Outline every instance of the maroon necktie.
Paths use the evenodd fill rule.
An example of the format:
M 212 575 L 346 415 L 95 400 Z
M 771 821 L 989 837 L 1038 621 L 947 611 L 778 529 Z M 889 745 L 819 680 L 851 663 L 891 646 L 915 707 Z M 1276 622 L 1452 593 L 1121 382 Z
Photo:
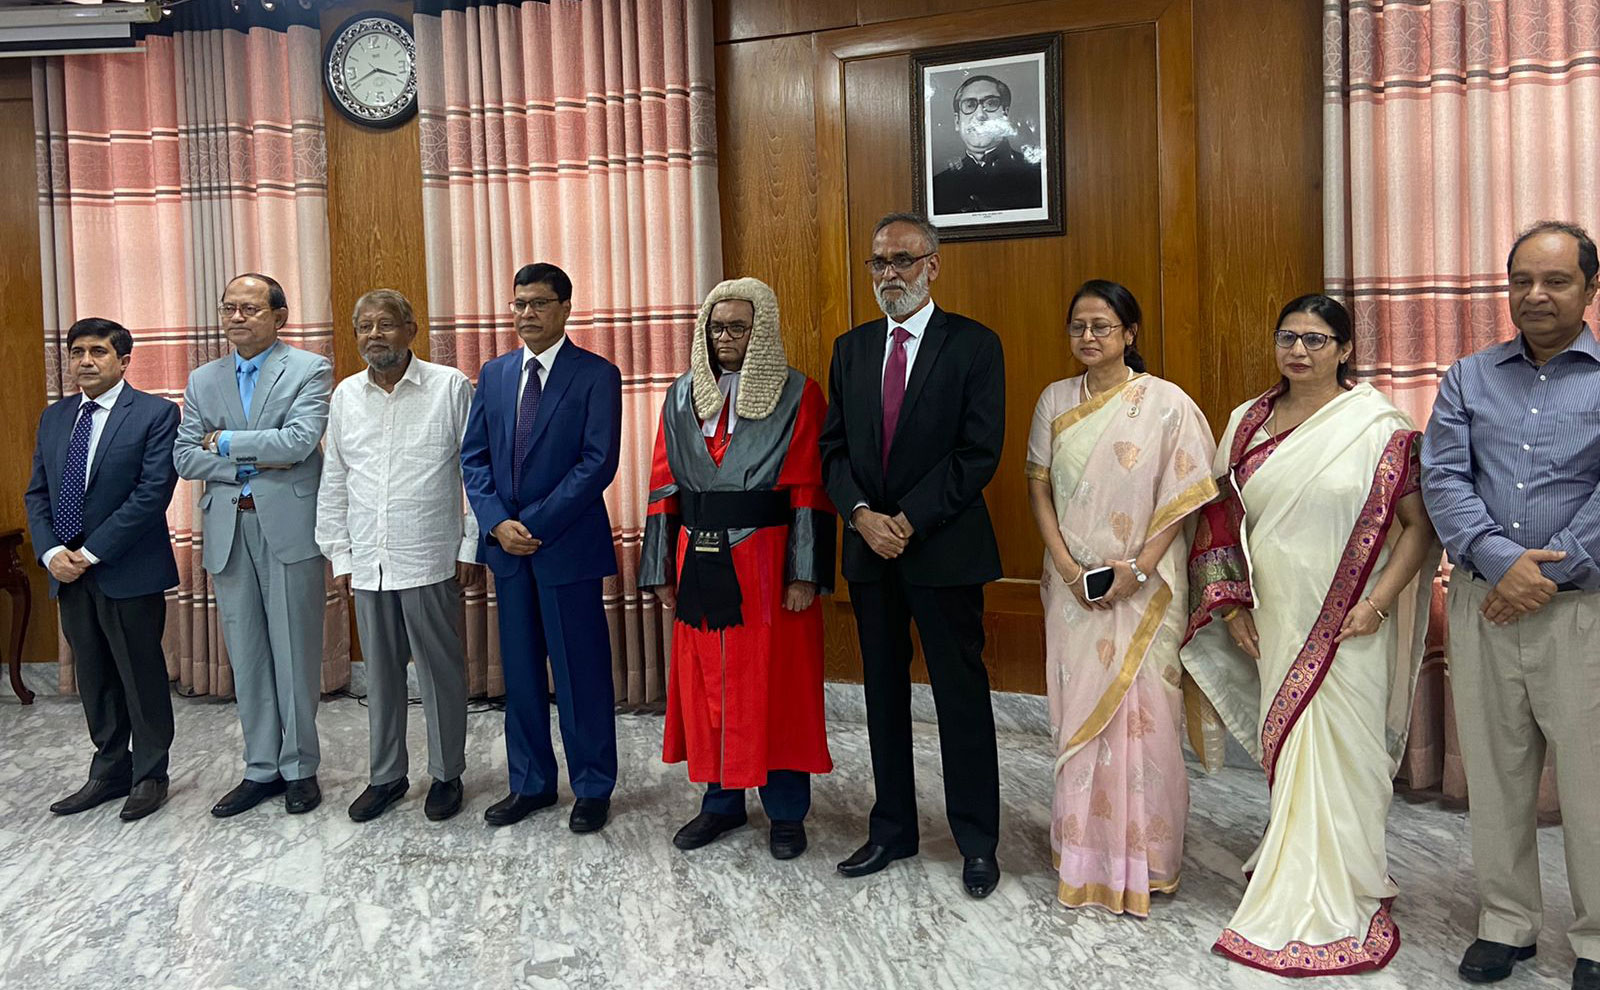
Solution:
M 912 336 L 903 326 L 896 326 L 893 331 L 893 342 L 885 365 L 882 391 L 883 419 L 882 463 L 885 476 L 887 473 L 887 463 L 904 397 L 906 385 L 907 357 L 906 341 Z

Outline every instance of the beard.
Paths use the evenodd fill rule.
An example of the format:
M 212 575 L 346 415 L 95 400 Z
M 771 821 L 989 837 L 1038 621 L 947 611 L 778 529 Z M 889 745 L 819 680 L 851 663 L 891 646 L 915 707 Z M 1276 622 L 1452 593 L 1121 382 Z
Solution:
M 380 371 L 386 371 L 391 370 L 404 362 L 407 352 L 395 350 L 391 348 L 374 352 L 370 350 L 361 352 L 363 358 L 370 368 Z
M 909 284 L 897 275 L 894 279 L 875 284 L 873 288 L 875 298 L 880 308 L 889 318 L 898 320 L 917 310 L 929 298 L 929 274 L 925 266 L 918 278 Z M 897 299 L 890 301 L 884 296 L 885 290 L 896 288 L 903 290 Z

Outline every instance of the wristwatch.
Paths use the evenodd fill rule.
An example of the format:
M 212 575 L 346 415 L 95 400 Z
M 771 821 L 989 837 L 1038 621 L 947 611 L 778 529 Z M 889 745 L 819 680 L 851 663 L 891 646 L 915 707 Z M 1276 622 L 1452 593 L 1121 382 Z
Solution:
M 1148 580 L 1148 575 L 1140 569 L 1136 561 L 1129 559 L 1127 563 L 1139 584 L 1145 584 Z

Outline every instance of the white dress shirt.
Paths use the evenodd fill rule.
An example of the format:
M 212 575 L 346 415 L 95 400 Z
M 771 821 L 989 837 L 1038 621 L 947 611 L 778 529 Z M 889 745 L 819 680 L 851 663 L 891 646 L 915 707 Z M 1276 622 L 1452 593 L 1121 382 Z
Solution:
M 317 511 L 316 540 L 336 576 L 349 574 L 354 589 L 369 591 L 408 589 L 438 583 L 454 575 L 456 561 L 477 561 L 478 526 L 472 513 L 466 510 L 459 452 L 473 392 L 467 377 L 454 368 L 425 361 L 412 354 L 410 364 L 392 392 L 385 392 L 365 370 L 340 382 L 331 398 Z
M 119 379 L 118 383 L 93 400 L 99 408 L 91 414 L 91 428 L 85 472 L 85 487 L 91 474 L 98 446 L 108 420 L 110 412 L 121 395 L 126 383 L 124 379 Z M 47 569 L 51 560 L 59 553 L 67 549 L 63 544 L 51 548 L 41 555 L 41 562 Z M 91 564 L 98 564 L 101 560 L 86 550 L 79 550 Z M 82 403 L 90 401 L 87 395 L 82 395 L 78 408 L 81 415 Z
M 920 344 L 934 309 L 931 297 L 921 307 L 902 322 L 898 322 L 892 318 L 887 319 L 884 357 L 880 373 L 880 395 L 882 378 L 887 374 L 887 365 L 895 344 L 894 336 L 897 328 L 904 327 L 910 336 L 905 342 L 906 358 L 905 374 L 908 385 Z M 850 515 L 853 516 L 855 510 L 868 505 L 864 500 L 852 507 Z M 847 527 L 853 529 L 853 523 L 847 517 L 845 521 Z
M 520 416 L 520 407 L 526 385 L 530 359 L 537 358 L 538 362 L 541 390 L 547 385 L 551 369 L 558 353 L 566 341 L 565 334 L 545 351 L 536 354 L 525 343 L 522 349 L 522 363 L 515 401 L 516 407 L 515 412 Z
M 718 387 L 724 398 L 724 406 L 728 410 L 727 434 L 731 436 L 739 420 L 736 407 L 738 386 L 741 373 L 724 371 L 717 381 Z M 715 437 L 722 410 L 719 408 L 718 412 L 703 421 L 701 427 L 703 436 L 707 438 Z
M 887 319 L 886 340 L 883 364 L 880 370 L 880 383 L 887 368 L 887 364 L 894 345 L 894 331 L 901 326 L 911 335 L 905 343 L 906 355 L 906 381 L 909 381 L 920 344 L 934 309 L 931 297 L 924 305 L 902 322 L 898 322 L 891 318 Z

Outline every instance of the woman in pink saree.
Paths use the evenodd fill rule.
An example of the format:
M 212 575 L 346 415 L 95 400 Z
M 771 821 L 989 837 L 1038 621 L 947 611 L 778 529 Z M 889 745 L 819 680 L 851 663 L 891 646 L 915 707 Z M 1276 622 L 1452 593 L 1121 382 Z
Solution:
M 1095 279 L 1080 288 L 1069 309 L 1071 347 L 1087 374 L 1054 383 L 1039 398 L 1030 433 L 1027 468 L 1032 508 L 1047 551 L 1041 584 L 1045 616 L 1047 680 L 1053 739 L 1057 755 L 1051 842 L 1059 873 L 1058 899 L 1070 908 L 1093 904 L 1116 913 L 1148 916 L 1152 892 L 1171 893 L 1178 883 L 1189 794 L 1180 740 L 1183 718 L 1177 650 L 1184 624 L 1186 593 L 1184 521 L 1217 493 L 1209 470 L 1215 447 L 1204 417 L 1181 388 L 1147 373 L 1134 345 L 1141 318 L 1137 302 L 1124 286 Z M 1115 569 L 1111 592 L 1098 602 L 1086 599 L 1083 573 L 1103 565 Z
M 1353 346 L 1349 315 L 1338 301 L 1314 294 L 1291 301 L 1280 316 L 1274 343 L 1283 382 L 1233 412 L 1214 466 L 1223 496 L 1202 512 L 1190 555 L 1191 616 L 1182 662 L 1227 726 L 1265 768 L 1270 791 L 1269 824 L 1246 869 L 1244 898 L 1213 951 L 1247 965 L 1283 976 L 1333 975 L 1377 969 L 1389 963 L 1400 941 L 1389 907 L 1398 889 L 1386 869 L 1385 824 L 1425 637 L 1430 581 L 1417 581 L 1419 570 L 1441 556 L 1420 496 L 1419 436 L 1410 421 L 1369 384 L 1350 385 L 1345 367 Z

